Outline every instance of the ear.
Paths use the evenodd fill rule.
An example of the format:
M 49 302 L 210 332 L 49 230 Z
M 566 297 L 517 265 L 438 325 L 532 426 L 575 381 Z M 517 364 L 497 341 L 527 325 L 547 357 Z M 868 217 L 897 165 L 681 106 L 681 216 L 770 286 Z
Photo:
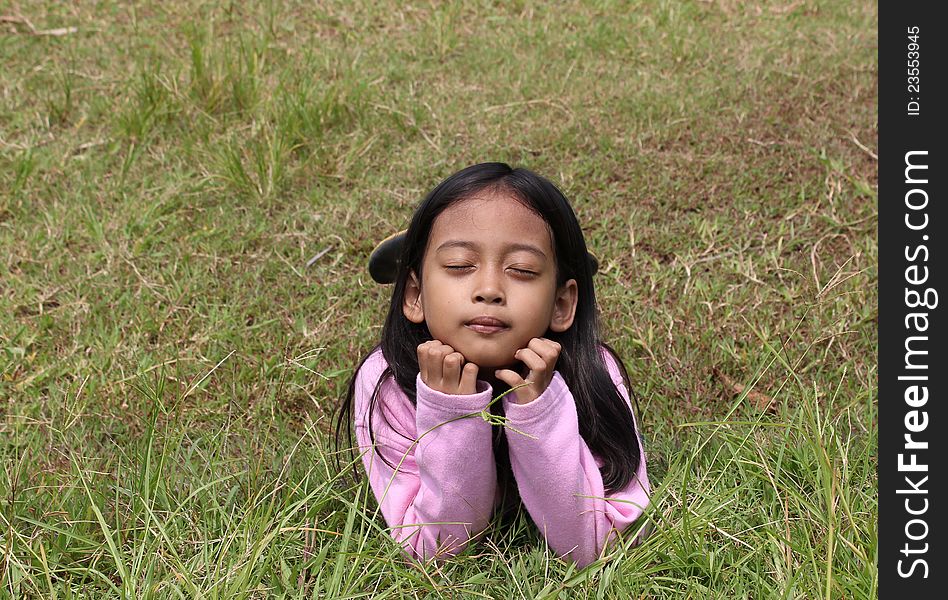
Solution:
M 578 287 L 575 279 L 570 279 L 558 288 L 554 301 L 554 307 L 553 314 L 551 319 L 550 328 L 553 332 L 560 333 L 569 329 L 573 322 L 578 301 Z
M 405 289 L 403 301 L 403 313 L 406 318 L 413 323 L 420 324 L 424 322 L 424 312 L 422 304 L 421 295 L 420 282 L 414 271 L 411 271 Z

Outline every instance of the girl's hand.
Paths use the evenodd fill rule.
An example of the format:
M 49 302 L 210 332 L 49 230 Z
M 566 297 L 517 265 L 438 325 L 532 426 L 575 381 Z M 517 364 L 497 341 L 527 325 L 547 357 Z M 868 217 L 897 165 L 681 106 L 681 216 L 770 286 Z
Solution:
M 515 353 L 514 357 L 524 363 L 530 369 L 526 380 L 513 370 L 505 369 L 495 371 L 495 376 L 506 383 L 512 388 L 527 383 L 526 387 L 521 387 L 511 394 L 515 403 L 520 404 L 525 404 L 534 400 L 546 390 L 553 377 L 555 365 L 562 346 L 558 343 L 544 338 L 533 338 L 528 344 L 528 348 L 522 348 Z
M 430 340 L 419 345 L 417 349 L 418 360 L 422 381 L 432 389 L 450 395 L 463 395 L 474 394 L 478 369 L 476 364 L 469 362 L 465 364 L 465 360 L 462 354 L 453 350 L 453 348 L 436 340 Z

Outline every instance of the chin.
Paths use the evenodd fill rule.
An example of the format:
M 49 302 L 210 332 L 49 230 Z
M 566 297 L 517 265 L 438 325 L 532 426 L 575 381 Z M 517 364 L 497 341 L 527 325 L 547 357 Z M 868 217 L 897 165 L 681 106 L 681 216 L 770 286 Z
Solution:
M 483 359 L 481 360 L 473 360 L 474 363 L 477 364 L 480 370 L 479 374 L 483 373 L 486 377 L 487 374 L 493 375 L 489 371 L 506 367 L 512 364 L 512 362 L 498 359 Z
M 509 352 L 485 351 L 480 352 L 473 350 L 468 353 L 461 351 L 465 359 L 478 365 L 480 371 L 479 375 L 484 375 L 484 370 L 491 369 L 496 369 L 509 366 L 517 362 L 513 357 L 515 350 L 510 350 Z

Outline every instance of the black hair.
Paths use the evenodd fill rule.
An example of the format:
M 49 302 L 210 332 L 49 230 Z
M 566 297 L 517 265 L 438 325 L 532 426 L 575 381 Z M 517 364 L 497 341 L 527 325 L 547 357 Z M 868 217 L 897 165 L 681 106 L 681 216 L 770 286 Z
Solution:
M 611 379 L 601 351 L 605 347 L 618 365 L 626 389 L 634 395 L 624 365 L 613 349 L 601 340 L 591 266 L 581 228 L 567 199 L 557 187 L 546 179 L 526 169 L 514 168 L 502 163 L 483 163 L 466 168 L 448 177 L 426 196 L 414 213 L 402 247 L 390 305 L 379 344 L 362 360 L 353 375 L 336 414 L 335 443 L 338 450 L 341 429 L 346 428 L 352 441 L 351 418 L 358 373 L 366 359 L 380 347 L 387 366 L 375 386 L 369 411 L 369 432 L 373 443 L 372 419 L 382 381 L 391 376 L 414 406 L 416 402 L 417 346 L 432 338 L 425 323 L 415 324 L 403 315 L 403 300 L 410 272 L 422 278 L 421 267 L 429 236 L 436 218 L 450 205 L 482 193 L 507 193 L 541 217 L 550 227 L 556 264 L 558 286 L 574 278 L 578 288 L 578 301 L 574 321 L 566 331 L 559 333 L 548 331 L 545 337 L 559 343 L 562 347 L 556 366 L 572 393 L 576 406 L 580 433 L 590 450 L 604 461 L 600 471 L 607 494 L 625 488 L 635 475 L 642 457 L 631 410 Z M 506 517 L 518 498 L 512 476 L 505 434 L 500 426 L 494 425 L 493 444 L 499 482 L 505 494 Z M 494 402 L 491 407 L 491 413 L 503 415 L 502 402 Z M 503 383 L 498 381 L 493 392 L 497 395 L 504 392 Z

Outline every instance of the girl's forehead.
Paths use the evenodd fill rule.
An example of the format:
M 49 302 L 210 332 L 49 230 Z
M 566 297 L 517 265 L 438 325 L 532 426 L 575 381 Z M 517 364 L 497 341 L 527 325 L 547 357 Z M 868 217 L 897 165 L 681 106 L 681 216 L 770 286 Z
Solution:
M 429 240 L 429 248 L 437 248 L 443 241 L 451 239 L 488 243 L 495 242 L 531 242 L 552 256 L 552 233 L 549 226 L 544 219 L 517 199 L 505 194 L 495 193 L 478 195 L 456 202 L 444 210 L 434 221 Z

